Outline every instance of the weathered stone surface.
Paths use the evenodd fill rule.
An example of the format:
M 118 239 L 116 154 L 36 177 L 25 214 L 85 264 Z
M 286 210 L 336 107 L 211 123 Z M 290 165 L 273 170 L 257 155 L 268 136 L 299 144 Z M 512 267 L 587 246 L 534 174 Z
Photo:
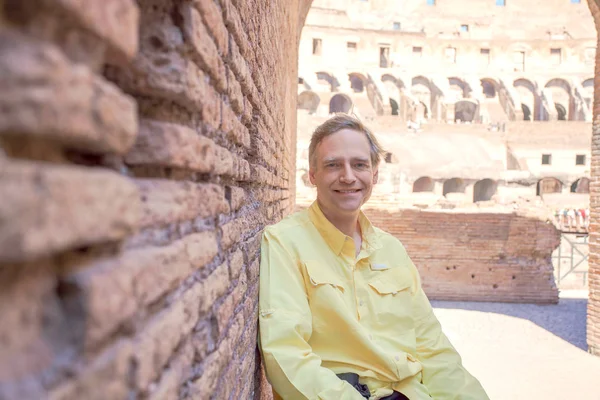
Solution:
M 105 152 L 123 153 L 134 143 L 137 127 L 136 104 L 132 99 L 122 93 L 112 84 L 93 74 L 87 67 L 71 65 L 64 57 L 59 50 L 50 44 L 36 42 L 13 32 L 3 30 L 0 34 L 0 135 L 28 135 L 55 140 L 70 148 L 100 153 Z
M 111 171 L 78 167 L 48 165 L 44 163 L 26 162 L 3 162 L 0 174 L 0 262 L 11 262 L 28 260 L 72 248 L 122 239 L 137 228 L 140 206 L 138 191 L 132 182 Z
M 143 227 L 158 226 L 198 218 L 206 218 L 223 213 L 229 213 L 229 206 L 225 198 L 224 191 L 220 186 L 213 184 L 198 184 L 190 182 L 178 182 L 156 179 L 137 179 L 135 182 L 139 189 L 142 200 L 142 216 L 140 224 Z
M 115 63 L 124 63 L 132 59 L 137 50 L 138 36 L 137 26 L 139 18 L 139 10 L 133 0 L 107 0 L 100 2 L 92 0 L 42 0 L 48 7 L 56 7 L 61 8 L 72 15 L 81 26 L 89 30 L 104 40 L 110 45 L 109 60 Z
M 230 282 L 227 264 L 222 264 L 213 271 L 202 283 L 203 288 L 200 297 L 200 313 L 206 313 L 211 308 L 216 300 L 227 292 Z
M 190 235 L 167 246 L 155 246 L 129 250 L 118 256 L 92 262 L 83 269 L 62 278 L 62 281 L 76 287 L 80 296 L 76 299 L 84 308 L 88 317 L 85 323 L 84 334 L 86 345 L 93 345 L 112 333 L 122 324 L 165 294 L 175 289 L 188 276 L 211 261 L 218 253 L 216 236 L 213 230 Z
M 216 166 L 218 153 L 226 150 L 217 145 L 210 139 L 185 126 L 150 120 L 141 120 L 140 125 L 140 131 L 136 142 L 125 158 L 126 162 L 131 165 L 155 165 L 184 168 L 203 173 L 212 173 Z
M 89 366 L 85 366 L 79 373 L 76 379 L 68 381 L 52 391 L 48 398 L 52 400 L 83 399 L 99 400 L 108 398 L 113 399 L 124 399 L 128 398 L 129 391 L 128 380 L 130 361 L 132 354 L 132 347 L 130 342 L 124 341 L 119 341 L 104 352 L 92 362 Z
M 183 18 L 183 31 L 186 42 L 188 41 L 199 57 L 199 59 L 214 82 L 217 89 L 223 93 L 226 89 L 226 74 L 224 64 L 220 57 L 216 45 L 210 36 L 203 21 L 200 13 L 191 3 L 185 2 L 180 5 L 180 11 Z
M 194 0 L 194 5 L 199 11 L 202 17 L 213 36 L 221 55 L 226 55 L 228 50 L 228 32 L 223 20 L 221 11 L 214 0 Z

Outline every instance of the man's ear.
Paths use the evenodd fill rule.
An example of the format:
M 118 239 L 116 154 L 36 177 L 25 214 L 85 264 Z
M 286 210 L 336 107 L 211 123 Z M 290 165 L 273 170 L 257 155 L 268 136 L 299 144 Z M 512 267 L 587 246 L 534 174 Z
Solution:
M 315 178 L 314 176 L 315 172 L 313 168 L 311 166 L 309 169 L 309 178 L 310 182 L 313 186 L 316 185 L 315 182 Z
M 373 178 L 373 184 L 377 184 L 378 180 L 378 175 L 379 171 L 377 166 L 374 171 Z

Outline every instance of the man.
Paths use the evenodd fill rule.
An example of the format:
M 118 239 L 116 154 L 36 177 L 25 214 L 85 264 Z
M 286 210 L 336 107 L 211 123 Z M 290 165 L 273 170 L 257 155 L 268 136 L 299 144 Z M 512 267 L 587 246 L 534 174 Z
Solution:
M 259 305 L 260 342 L 268 378 L 278 396 L 284 399 L 354 400 L 401 399 L 436 399 L 487 400 L 487 395 L 477 380 L 464 369 L 459 356 L 444 334 L 421 287 L 418 273 L 401 243 L 394 237 L 372 226 L 360 209 L 370 196 L 378 177 L 378 166 L 382 150 L 373 134 L 358 120 L 344 113 L 333 117 L 315 130 L 309 148 L 309 179 L 317 187 L 317 200 L 307 210 L 297 213 L 266 229 L 263 234 Z

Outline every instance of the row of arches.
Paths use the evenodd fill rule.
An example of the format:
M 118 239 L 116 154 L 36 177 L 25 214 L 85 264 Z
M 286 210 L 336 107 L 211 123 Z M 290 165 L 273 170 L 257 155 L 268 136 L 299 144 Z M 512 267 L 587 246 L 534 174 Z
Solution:
M 491 179 L 486 178 L 475 183 L 473 190 L 473 201 L 475 202 L 491 200 L 493 196 L 497 191 L 497 182 Z M 442 194 L 446 196 L 451 193 L 465 193 L 467 185 L 465 181 L 461 178 L 453 178 L 445 181 L 444 180 Z M 413 182 L 413 193 L 434 192 L 435 183 L 433 179 L 429 177 L 422 177 Z
M 297 108 L 300 109 L 307 110 L 310 114 L 314 114 L 317 110 L 320 104 L 321 100 L 319 96 L 315 92 L 306 90 L 300 93 L 298 97 Z M 329 102 L 329 113 L 349 113 L 353 107 L 353 101 L 348 95 L 339 93 L 332 96 Z
M 490 201 L 497 191 L 498 185 L 497 181 L 487 178 L 475 182 L 473 189 L 473 202 Z M 559 179 L 550 177 L 539 179 L 536 185 L 536 195 L 540 196 L 551 193 L 561 193 L 563 189 L 563 184 Z M 467 184 L 463 178 L 452 178 L 444 181 L 442 192 L 443 196 L 447 196 L 450 193 L 465 193 Z M 431 177 L 424 176 L 417 179 L 413 184 L 413 193 L 434 192 L 435 182 Z M 575 180 L 570 186 L 570 193 L 589 193 L 590 179 L 585 177 Z
M 580 119 L 576 112 L 577 107 L 572 85 L 564 78 L 552 78 L 541 88 L 532 80 L 525 78 L 520 78 L 513 81 L 513 86 L 518 97 L 517 104 L 521 108 L 523 120 L 529 121 L 550 119 L 549 111 L 555 113 L 557 120 L 575 120 Z M 385 74 L 380 78 L 386 91 L 392 115 L 399 115 L 401 100 L 404 95 L 409 94 L 412 102 L 417 107 L 416 118 L 427 119 L 432 118 L 431 111 L 437 97 L 441 96 L 441 91 L 430 79 L 424 76 L 412 77 L 409 88 L 402 79 L 389 74 Z M 458 77 L 449 77 L 446 95 L 452 97 L 452 101 L 458 103 L 455 112 L 455 120 L 464 122 L 473 121 L 477 113 L 477 103 L 469 100 L 472 96 L 475 89 L 466 81 Z M 500 84 L 495 78 L 485 77 L 479 80 L 483 97 L 489 99 L 496 98 L 501 90 Z M 364 92 L 368 82 L 366 76 L 360 73 L 355 72 L 348 74 L 351 90 L 356 93 Z M 338 90 L 340 83 L 336 77 L 326 72 L 317 72 L 317 82 L 327 85 L 330 91 L 334 92 Z M 593 95 L 593 77 L 580 81 L 586 98 L 589 103 Z M 306 89 L 311 89 L 309 85 L 303 84 Z M 547 110 L 551 106 L 555 110 Z
M 562 193 L 563 189 L 563 182 L 556 178 L 551 177 L 547 177 L 542 179 L 537 183 L 536 188 L 536 195 L 541 196 L 545 194 L 558 193 Z M 589 193 L 590 185 L 590 179 L 585 177 L 575 180 L 570 186 L 570 193 Z

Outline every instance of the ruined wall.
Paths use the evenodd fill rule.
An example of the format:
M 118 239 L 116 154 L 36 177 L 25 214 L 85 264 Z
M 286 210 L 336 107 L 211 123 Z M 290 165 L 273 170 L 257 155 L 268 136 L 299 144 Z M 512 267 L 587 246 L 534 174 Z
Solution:
M 294 183 L 297 45 L 309 1 L 171 0 L 0 0 L 0 355 L 0 398 L 6 399 L 269 398 L 255 349 L 259 239 L 262 228 L 290 211 L 294 203 Z
M 588 282 L 589 287 L 587 333 L 587 340 L 589 351 L 593 354 L 600 355 L 600 238 L 599 233 L 600 189 L 600 52 L 597 51 L 594 82 L 593 132 L 592 141 L 592 178 L 590 184 L 590 206 L 591 216 L 589 246 L 589 269 Z M 600 32 L 600 0 L 589 0 L 588 4 L 594 18 L 597 32 Z
M 420 272 L 424 290 L 431 299 L 447 300 L 543 303 L 558 303 L 558 290 L 554 281 L 552 264 L 550 254 L 560 243 L 560 234 L 553 226 L 541 220 L 509 213 L 490 213 L 476 212 L 472 213 L 408 210 L 389 211 L 377 208 L 369 208 L 367 203 L 366 216 L 377 226 L 400 239 Z

